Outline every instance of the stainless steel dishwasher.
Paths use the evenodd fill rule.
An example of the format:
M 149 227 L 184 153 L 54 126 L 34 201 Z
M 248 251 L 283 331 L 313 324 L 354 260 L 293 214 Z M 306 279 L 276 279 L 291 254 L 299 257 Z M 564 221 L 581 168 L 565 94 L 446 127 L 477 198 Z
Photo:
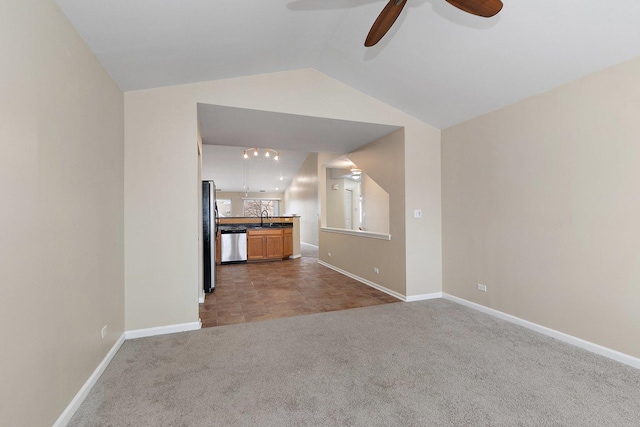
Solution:
M 220 232 L 221 240 L 221 263 L 232 263 L 247 262 L 247 232 L 246 228 L 240 227 L 229 227 L 227 228 L 221 228 Z

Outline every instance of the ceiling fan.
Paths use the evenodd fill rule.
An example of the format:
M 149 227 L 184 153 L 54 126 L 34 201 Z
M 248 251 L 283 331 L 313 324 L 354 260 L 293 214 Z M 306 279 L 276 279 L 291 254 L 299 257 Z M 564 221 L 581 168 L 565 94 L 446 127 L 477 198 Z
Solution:
M 370 47 L 378 43 L 391 27 L 401 12 L 405 5 L 407 0 L 390 0 L 384 8 L 372 26 L 368 34 L 364 44 L 366 47 Z M 483 17 L 491 17 L 497 14 L 503 7 L 501 0 L 445 0 L 450 4 L 468 13 Z

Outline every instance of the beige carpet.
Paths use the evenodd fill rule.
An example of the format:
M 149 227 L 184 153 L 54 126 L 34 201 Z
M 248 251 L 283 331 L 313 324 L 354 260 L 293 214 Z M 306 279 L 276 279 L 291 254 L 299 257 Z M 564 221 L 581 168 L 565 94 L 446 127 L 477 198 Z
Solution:
M 126 341 L 69 425 L 73 426 L 640 426 L 640 371 L 444 300 L 394 304 L 222 327 Z

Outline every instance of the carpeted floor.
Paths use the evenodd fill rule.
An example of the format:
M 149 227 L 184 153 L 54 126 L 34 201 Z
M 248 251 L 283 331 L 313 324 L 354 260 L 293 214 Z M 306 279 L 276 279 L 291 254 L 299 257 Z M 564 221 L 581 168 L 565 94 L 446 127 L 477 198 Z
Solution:
M 445 300 L 409 302 L 212 328 L 198 331 L 126 341 L 72 420 L 72 426 L 640 426 L 640 371 Z

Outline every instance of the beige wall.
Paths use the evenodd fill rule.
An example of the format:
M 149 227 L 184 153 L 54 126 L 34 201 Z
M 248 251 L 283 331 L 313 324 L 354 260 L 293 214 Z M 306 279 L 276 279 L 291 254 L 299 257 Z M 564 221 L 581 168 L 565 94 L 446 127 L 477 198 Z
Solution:
M 367 174 L 363 174 L 361 178 L 361 190 L 363 197 L 362 204 L 362 208 L 364 215 L 363 221 L 364 223 L 363 230 L 382 233 L 390 233 L 390 219 L 389 215 L 390 209 L 389 207 L 390 199 L 389 193 L 379 185 Z M 358 202 L 358 197 L 354 196 L 354 204 Z
M 406 208 L 404 212 L 406 223 L 406 296 L 417 296 L 442 292 L 442 269 L 441 164 L 441 131 L 426 124 L 420 124 L 416 126 L 405 126 L 405 149 L 404 153 L 405 189 Z M 418 209 L 422 211 L 422 218 L 415 218 L 413 212 Z
M 0 72 L 0 243 L 0 377 L 0 426 L 44 426 L 53 424 L 124 331 L 123 166 L 123 95 L 52 1 L 21 0 L 1 3 Z M 108 335 L 101 339 L 101 328 L 108 324 Z
M 126 328 L 131 329 L 198 321 L 197 192 L 193 184 L 197 175 L 197 157 L 191 148 L 197 137 L 196 103 L 200 102 L 226 106 L 393 125 L 405 126 L 405 145 L 418 154 L 427 153 L 418 166 L 410 163 L 405 171 L 419 186 L 405 187 L 405 195 L 412 198 L 426 211 L 432 210 L 421 221 L 408 223 L 405 232 L 415 243 L 415 250 L 420 253 L 421 263 L 408 263 L 402 258 L 402 269 L 407 275 L 407 288 L 418 294 L 441 289 L 440 222 L 440 143 L 438 130 L 324 75 L 311 69 L 293 71 L 131 92 L 125 93 L 125 196 L 126 266 L 125 271 L 126 293 Z M 416 201 L 422 194 L 428 194 L 424 201 Z
M 319 244 L 318 239 L 319 211 L 318 188 L 318 153 L 310 153 L 309 155 L 293 178 L 291 183 L 284 193 L 285 213 L 292 213 L 300 216 L 300 241 L 317 246 Z
M 326 196 L 325 200 L 326 206 L 326 214 L 325 223 L 327 227 L 338 228 L 346 228 L 345 223 L 346 218 L 345 207 L 345 191 L 347 183 L 345 178 L 332 178 L 330 171 L 326 172 L 325 192 Z
M 125 92 L 125 248 L 125 329 L 130 330 L 198 322 L 198 298 L 200 294 L 199 271 L 199 237 L 198 156 L 194 147 L 197 141 L 196 103 L 173 103 L 171 99 L 162 96 L 160 91 Z
M 404 130 L 401 129 L 348 154 L 349 159 L 357 165 L 387 192 L 390 198 L 389 229 L 391 240 L 380 240 L 367 237 L 333 233 L 320 230 L 320 238 L 319 259 L 338 268 L 370 281 L 401 295 L 406 295 L 405 245 L 404 138 Z M 330 209 L 328 199 L 332 189 L 320 187 L 321 204 L 326 203 L 326 213 Z M 379 273 L 374 273 L 374 268 L 379 268 Z M 326 169 L 320 175 L 326 177 Z
M 197 189 L 197 196 L 198 224 L 203 224 L 202 186 L 203 176 L 202 178 L 203 170 L 202 164 L 203 160 L 203 147 L 200 127 L 198 123 L 197 136 L 197 141 L 196 148 L 198 156 L 197 169 L 197 179 L 196 183 Z M 203 227 L 198 227 L 198 290 L 199 298 L 204 299 L 205 295 L 203 285 L 204 287 L 204 250 L 203 246 L 204 232 Z
M 640 166 L 640 102 L 640 57 L 517 104 L 443 131 L 443 219 L 444 291 L 457 296 L 640 358 Z M 477 283 L 486 284 L 489 292 L 481 293 L 476 290 Z

